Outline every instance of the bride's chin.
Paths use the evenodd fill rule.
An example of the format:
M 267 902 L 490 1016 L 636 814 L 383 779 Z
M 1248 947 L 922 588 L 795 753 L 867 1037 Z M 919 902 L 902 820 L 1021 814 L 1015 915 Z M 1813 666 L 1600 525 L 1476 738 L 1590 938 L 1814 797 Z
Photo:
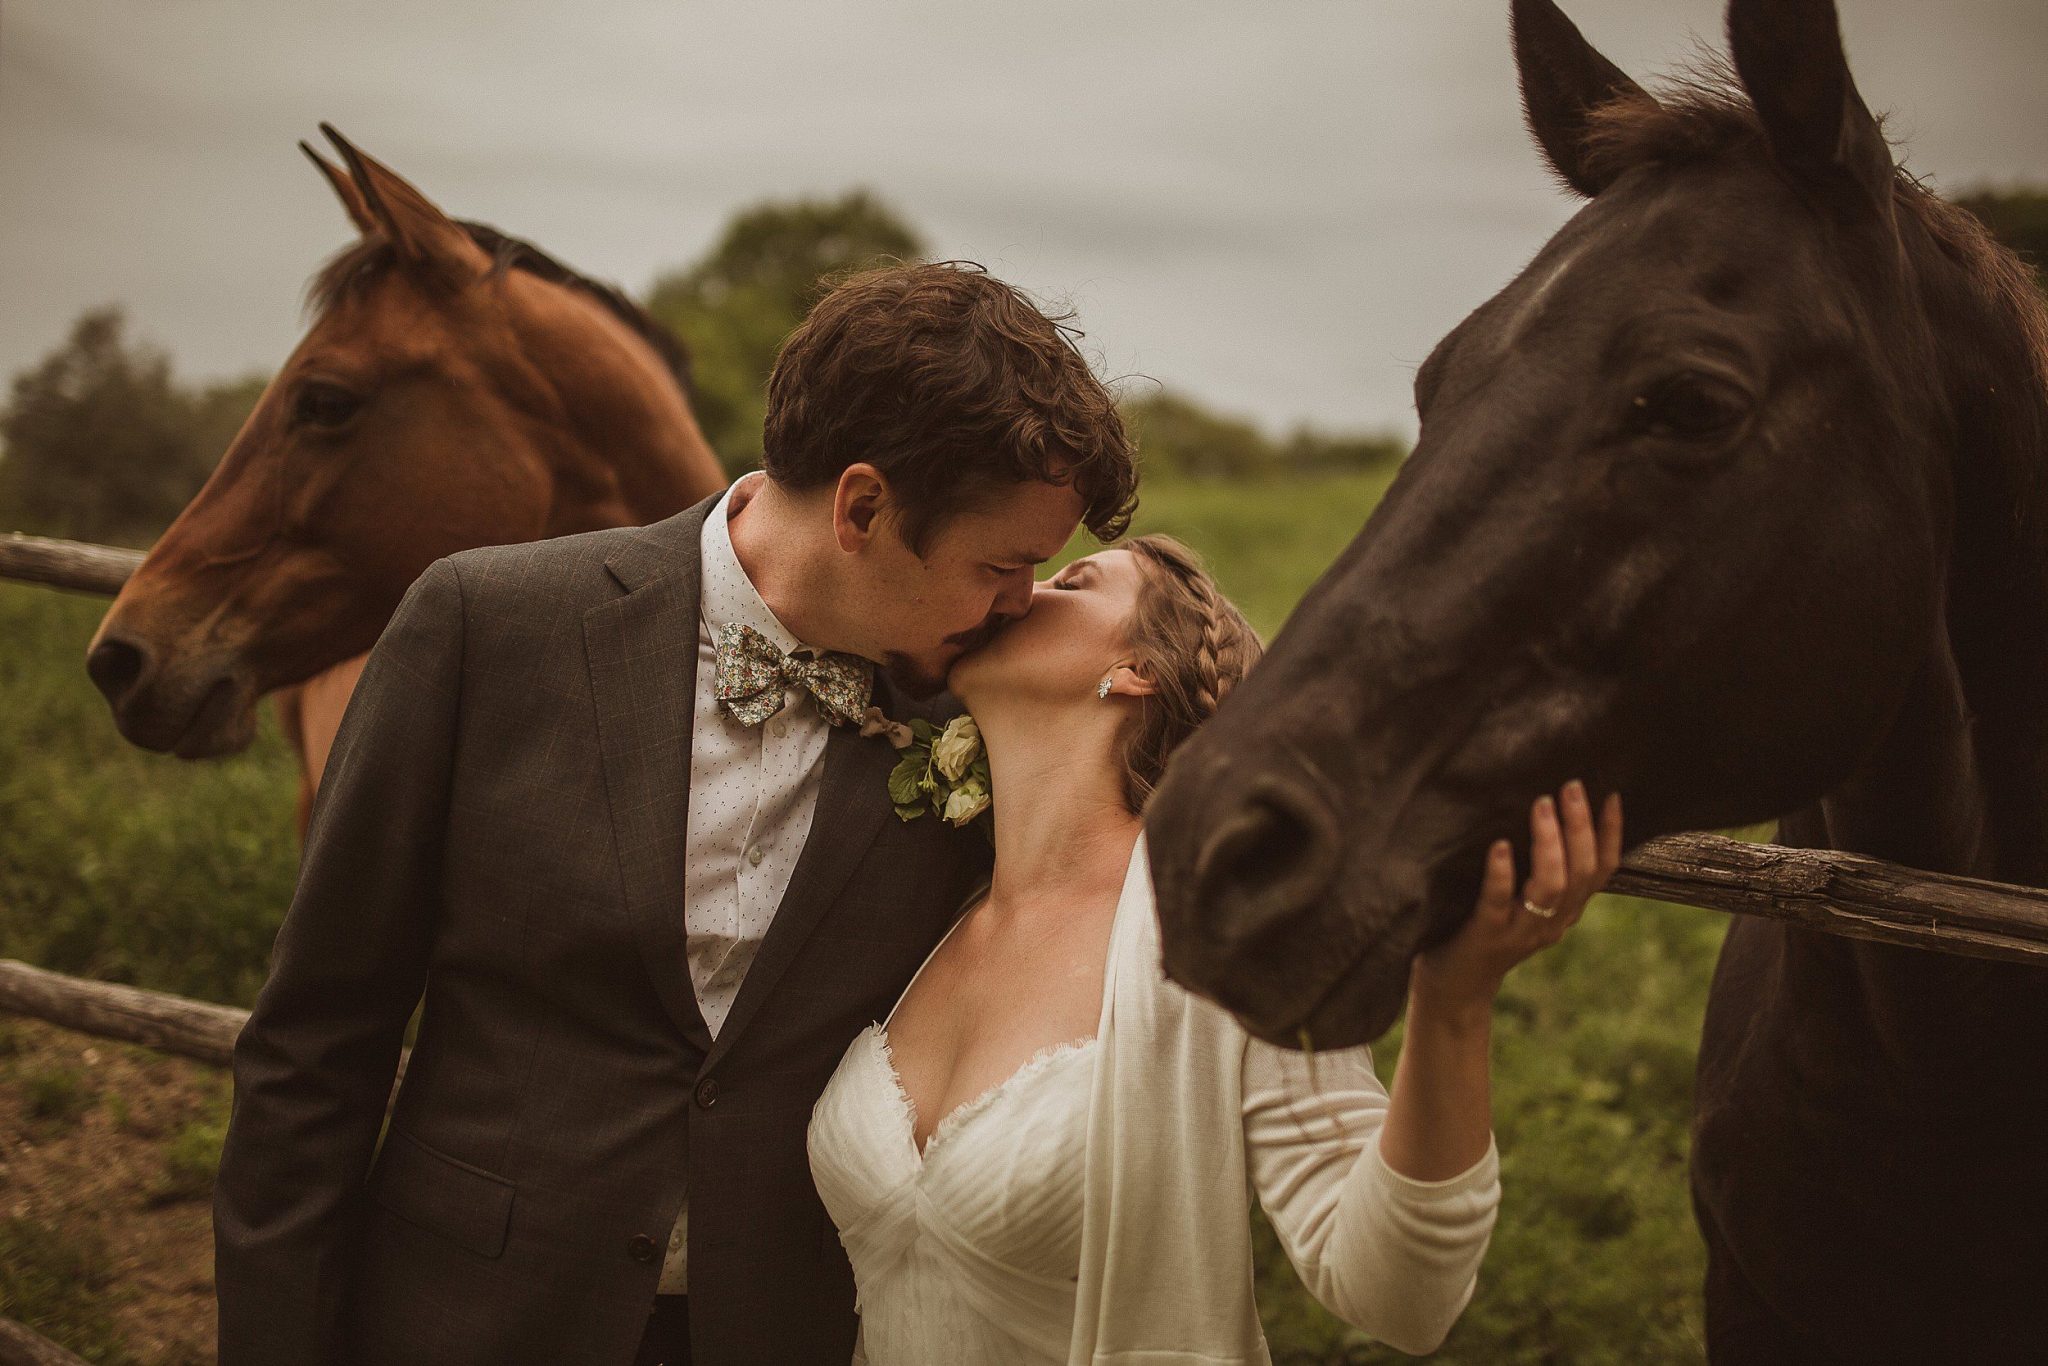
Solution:
M 964 704 L 968 702 L 969 694 L 984 691 L 990 675 L 989 668 L 993 642 L 982 645 L 959 656 L 948 668 L 945 681 L 947 690 Z
M 972 698 L 976 692 L 976 684 L 979 680 L 978 671 L 971 662 L 972 656 L 964 656 L 947 670 L 945 681 L 945 690 L 972 712 Z

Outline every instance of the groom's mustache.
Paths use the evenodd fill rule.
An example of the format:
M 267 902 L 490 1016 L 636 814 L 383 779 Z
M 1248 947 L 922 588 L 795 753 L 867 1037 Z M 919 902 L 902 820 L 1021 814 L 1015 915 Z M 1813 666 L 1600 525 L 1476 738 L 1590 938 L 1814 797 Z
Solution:
M 985 645 L 1004 629 L 1014 618 L 1006 614 L 991 614 L 983 623 L 967 631 L 956 633 L 945 638 L 945 644 L 960 646 L 963 651 L 971 652 Z

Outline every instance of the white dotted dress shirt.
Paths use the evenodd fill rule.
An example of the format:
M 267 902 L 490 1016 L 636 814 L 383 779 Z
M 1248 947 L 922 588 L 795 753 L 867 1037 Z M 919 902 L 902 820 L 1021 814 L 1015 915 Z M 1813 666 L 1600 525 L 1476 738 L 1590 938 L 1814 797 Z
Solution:
M 760 726 L 746 727 L 731 718 L 715 698 L 717 631 L 731 622 L 750 626 L 786 653 L 806 648 L 772 613 L 745 573 L 733 549 L 727 518 L 737 496 L 741 506 L 758 490 L 761 474 L 740 479 L 707 514 L 701 535 L 701 594 L 688 804 L 684 898 L 688 967 L 705 1025 L 717 1036 L 791 879 L 813 821 L 830 727 L 807 692 L 791 688 L 781 711 Z M 685 1293 L 687 1205 L 672 1232 L 658 1292 Z

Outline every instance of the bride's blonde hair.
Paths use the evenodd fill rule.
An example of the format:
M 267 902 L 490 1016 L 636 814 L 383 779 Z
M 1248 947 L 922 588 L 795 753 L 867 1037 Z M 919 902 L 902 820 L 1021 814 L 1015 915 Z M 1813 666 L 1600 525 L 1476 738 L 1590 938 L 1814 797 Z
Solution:
M 1173 537 L 1154 534 L 1123 541 L 1119 547 L 1134 554 L 1143 581 L 1126 634 L 1136 657 L 1157 690 L 1144 699 L 1125 738 L 1122 755 L 1126 806 L 1140 814 L 1163 776 L 1171 753 L 1209 718 L 1263 652 L 1261 640 L 1240 612 L 1221 592 L 1193 550 Z

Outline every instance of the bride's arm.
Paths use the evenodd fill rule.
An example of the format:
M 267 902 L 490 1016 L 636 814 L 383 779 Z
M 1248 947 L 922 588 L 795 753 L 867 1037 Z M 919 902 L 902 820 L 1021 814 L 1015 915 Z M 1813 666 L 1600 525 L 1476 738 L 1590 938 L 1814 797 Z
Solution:
M 1492 1229 L 1499 1197 L 1497 1157 L 1489 1142 L 1480 1161 L 1445 1182 L 1418 1181 L 1393 1171 L 1380 1154 L 1389 1101 L 1364 1047 L 1310 1056 L 1252 1040 L 1244 1058 L 1244 1122 L 1250 1173 L 1258 1198 L 1298 1274 L 1317 1301 L 1351 1324 L 1405 1353 L 1420 1354 L 1436 1349 L 1471 1296 Z
M 1491 851 L 1479 903 L 1469 924 L 1449 942 L 1418 959 L 1412 975 L 1407 1030 L 1390 1100 L 1362 1047 L 1310 1057 L 1253 1041 L 1244 1059 L 1244 1121 L 1250 1170 L 1256 1191 L 1299 1274 L 1316 1298 L 1339 1316 L 1402 1351 L 1420 1354 L 1438 1347 L 1473 1293 L 1499 1200 L 1498 1157 L 1491 1133 L 1489 1059 L 1491 1003 L 1508 968 L 1561 937 L 1618 863 L 1621 844 L 1620 804 L 1612 800 L 1595 829 L 1587 801 L 1574 784 L 1556 807 L 1545 798 L 1532 810 L 1532 872 L 1520 894 L 1515 893 L 1513 859 L 1504 842 Z M 1522 908 L 1523 899 L 1556 909 L 1547 920 Z

